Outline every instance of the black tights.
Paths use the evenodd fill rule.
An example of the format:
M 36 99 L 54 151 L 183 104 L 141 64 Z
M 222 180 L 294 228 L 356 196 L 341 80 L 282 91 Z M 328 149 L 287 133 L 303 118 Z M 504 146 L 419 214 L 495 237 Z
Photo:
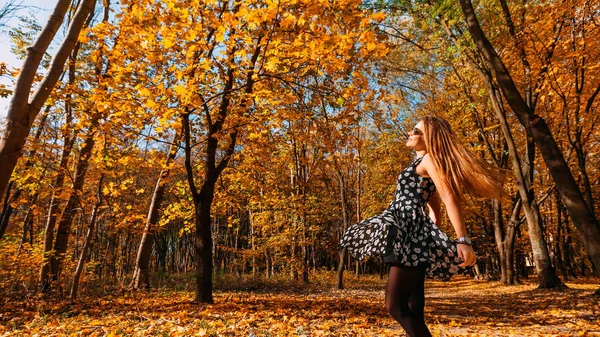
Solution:
M 385 298 L 386 308 L 390 314 L 404 329 L 407 333 L 409 337 L 430 337 L 431 334 L 425 323 L 424 316 L 424 289 L 425 267 L 403 267 L 392 264 L 390 266 Z

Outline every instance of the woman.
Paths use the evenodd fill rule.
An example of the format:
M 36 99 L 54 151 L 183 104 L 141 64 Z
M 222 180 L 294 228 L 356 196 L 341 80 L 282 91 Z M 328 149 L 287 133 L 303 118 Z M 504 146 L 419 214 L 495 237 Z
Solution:
M 384 255 L 384 261 L 389 267 L 385 301 L 387 310 L 394 319 L 400 323 L 410 337 L 431 336 L 424 319 L 424 277 L 445 280 L 449 280 L 452 275 L 476 263 L 476 257 L 466 230 L 461 208 L 461 203 L 464 191 L 475 196 L 490 198 L 500 198 L 504 195 L 502 187 L 503 172 L 470 153 L 458 140 L 445 119 L 427 116 L 423 118 L 410 133 L 406 145 L 417 153 L 417 159 L 399 174 L 394 199 L 387 209 L 379 215 L 365 220 L 350 227 L 340 241 L 340 248 L 347 248 L 352 255 L 359 259 L 369 255 Z M 440 201 L 445 204 L 448 216 L 458 239 L 453 241 L 437 227 L 440 217 Z

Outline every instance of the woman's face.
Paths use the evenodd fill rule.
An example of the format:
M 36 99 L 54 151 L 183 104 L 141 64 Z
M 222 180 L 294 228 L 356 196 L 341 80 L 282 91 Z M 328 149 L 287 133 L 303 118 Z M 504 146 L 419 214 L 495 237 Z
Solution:
M 408 134 L 409 136 L 406 142 L 406 146 L 416 151 L 421 151 L 426 150 L 424 134 L 423 135 L 424 125 L 423 121 L 420 121 Z

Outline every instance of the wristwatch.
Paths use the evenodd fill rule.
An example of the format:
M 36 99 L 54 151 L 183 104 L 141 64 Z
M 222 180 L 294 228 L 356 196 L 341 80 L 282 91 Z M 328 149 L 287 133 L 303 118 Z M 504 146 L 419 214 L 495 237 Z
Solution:
M 461 244 L 470 245 L 468 246 L 472 245 L 472 242 L 470 238 L 466 236 L 464 236 L 457 239 L 457 244 Z

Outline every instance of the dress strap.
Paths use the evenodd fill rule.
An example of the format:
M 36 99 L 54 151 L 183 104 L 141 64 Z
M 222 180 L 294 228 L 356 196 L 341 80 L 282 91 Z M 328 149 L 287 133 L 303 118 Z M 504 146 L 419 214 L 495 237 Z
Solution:
M 417 157 L 414 162 L 413 162 L 415 166 L 419 165 L 422 160 L 425 157 L 423 156 L 419 157 Z

